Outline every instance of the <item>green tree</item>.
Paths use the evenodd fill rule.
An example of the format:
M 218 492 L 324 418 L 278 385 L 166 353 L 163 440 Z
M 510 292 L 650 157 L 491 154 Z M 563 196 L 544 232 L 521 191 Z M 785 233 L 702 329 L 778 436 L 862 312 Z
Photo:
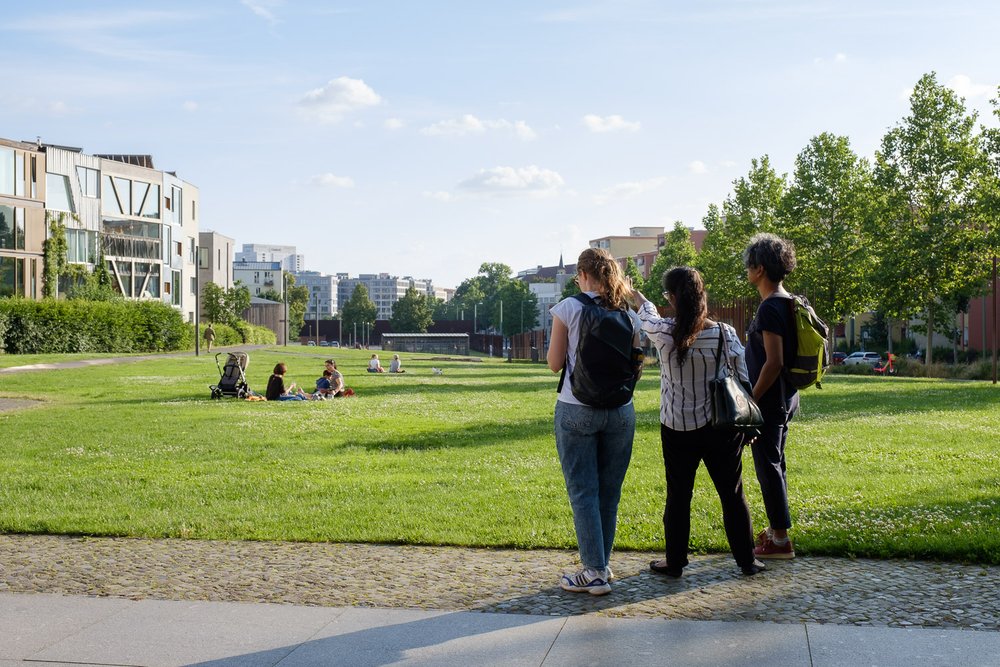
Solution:
M 702 222 L 707 232 L 696 265 L 703 275 L 707 290 L 714 299 L 726 300 L 753 295 L 753 289 L 745 279 L 745 270 L 742 263 L 742 254 L 751 236 L 759 232 L 782 233 L 780 222 L 781 205 L 786 189 L 786 175 L 778 175 L 772 167 L 768 156 L 764 155 L 760 160 L 753 159 L 747 177 L 735 180 L 733 192 L 724 202 L 721 216 L 717 207 L 712 205 Z
M 641 272 L 633 257 L 628 257 L 623 271 L 625 277 L 631 280 L 632 284 L 638 288 L 641 289 L 644 283 L 644 280 Z
M 666 301 L 663 296 L 662 277 L 669 269 L 679 266 L 692 266 L 696 263 L 697 253 L 691 239 L 690 230 L 680 221 L 676 221 L 672 230 L 665 235 L 664 244 L 650 268 L 649 276 L 644 283 L 635 283 L 642 286 L 642 292 L 650 301 L 659 306 L 667 306 Z
M 249 289 L 240 281 L 236 281 L 233 287 L 227 290 L 212 282 L 205 283 L 202 287 L 202 307 L 209 322 L 235 326 L 242 321 L 242 312 L 250 307 L 250 296 Z
M 391 325 L 394 332 L 401 333 L 425 333 L 429 327 L 433 324 L 432 313 L 425 295 L 410 286 L 404 294 L 393 306 L 393 313 L 391 319 Z
M 295 277 L 291 272 L 283 271 L 284 286 L 287 293 L 288 307 L 288 322 L 290 338 L 296 338 L 304 326 L 306 312 L 310 296 L 308 286 L 297 285 Z
M 366 324 L 373 326 L 376 320 L 377 310 L 376 306 L 371 300 L 366 286 L 359 282 L 355 287 L 349 300 L 341 309 L 341 318 L 344 333 L 351 332 L 362 328 Z
M 563 289 L 562 294 L 563 299 L 571 297 L 576 294 L 580 293 L 580 289 L 575 277 L 567 281 Z
M 875 178 L 882 204 L 872 235 L 880 258 L 876 272 L 884 312 L 895 317 L 923 316 L 928 339 L 926 362 L 933 362 L 933 334 L 947 302 L 983 283 L 990 258 L 995 251 L 990 242 L 989 224 L 981 218 L 983 211 L 979 201 L 983 185 L 990 178 L 988 158 L 975 132 L 976 114 L 967 112 L 963 98 L 938 82 L 933 72 L 920 78 L 910 99 L 910 114 L 886 134 L 876 155 Z
M 532 330 L 537 324 L 537 297 L 526 282 L 519 280 L 511 280 L 502 287 L 499 294 L 499 299 L 504 305 L 502 335 L 509 336 L 526 331 Z
M 47 213 L 49 232 L 48 237 L 43 243 L 43 272 L 42 291 L 43 297 L 58 297 L 59 278 L 65 273 L 67 265 L 67 250 L 68 246 L 65 231 L 65 212 L 54 215 Z
M 852 151 L 847 137 L 823 133 L 811 139 L 797 158 L 793 181 L 784 199 L 785 234 L 796 246 L 797 268 L 788 281 L 796 290 L 807 295 L 820 317 L 830 323 L 844 321 L 849 315 L 869 309 L 873 263 L 872 241 L 867 232 L 872 205 L 872 184 L 870 166 Z

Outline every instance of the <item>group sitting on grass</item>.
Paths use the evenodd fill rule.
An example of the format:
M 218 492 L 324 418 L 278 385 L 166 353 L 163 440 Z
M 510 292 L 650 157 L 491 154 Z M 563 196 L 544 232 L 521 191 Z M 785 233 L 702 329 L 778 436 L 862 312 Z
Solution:
M 293 401 L 322 400 L 355 395 L 353 389 L 345 387 L 343 376 L 337 369 L 336 363 L 330 359 L 325 361 L 325 367 L 322 377 L 316 380 L 316 391 L 310 394 L 297 387 L 294 382 L 286 387 L 284 377 L 287 372 L 287 365 L 283 362 L 276 364 L 267 385 L 265 397 L 267 401 Z

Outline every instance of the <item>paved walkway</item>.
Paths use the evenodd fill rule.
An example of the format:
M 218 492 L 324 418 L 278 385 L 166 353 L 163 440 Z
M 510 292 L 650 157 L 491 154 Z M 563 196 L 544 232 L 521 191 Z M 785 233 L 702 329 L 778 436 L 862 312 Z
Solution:
M 375 545 L 122 539 L 0 535 L 0 667 L 41 660 L 56 664 L 227 665 L 382 664 L 679 665 L 761 664 L 762 660 L 784 665 L 1000 665 L 1000 567 L 921 562 L 806 558 L 773 563 L 767 572 L 752 578 L 741 577 L 729 556 L 698 556 L 679 581 L 651 574 L 645 566 L 656 554 L 617 553 L 613 563 L 618 578 L 610 595 L 600 597 L 562 592 L 555 584 L 558 572 L 574 568 L 575 553 L 555 550 L 528 551 Z

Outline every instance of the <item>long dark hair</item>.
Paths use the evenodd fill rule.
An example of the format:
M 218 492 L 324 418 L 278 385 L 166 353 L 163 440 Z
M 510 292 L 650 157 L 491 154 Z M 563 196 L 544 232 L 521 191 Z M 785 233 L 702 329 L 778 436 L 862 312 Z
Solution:
M 674 301 L 676 317 L 672 335 L 677 352 L 679 364 L 684 364 L 688 350 L 703 328 L 708 315 L 707 300 L 702 277 L 696 269 L 685 266 L 671 268 L 663 277 L 663 289 L 674 297 Z

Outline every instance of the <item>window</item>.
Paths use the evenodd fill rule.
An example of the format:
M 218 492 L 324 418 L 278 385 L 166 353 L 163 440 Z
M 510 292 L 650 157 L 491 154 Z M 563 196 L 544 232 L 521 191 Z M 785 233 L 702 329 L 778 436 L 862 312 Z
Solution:
M 31 198 L 37 198 L 37 167 L 36 156 L 32 155 L 30 161 L 30 184 L 31 188 L 30 195 Z
M 4 205 L 0 205 L 0 249 L 17 250 L 23 250 L 25 246 L 24 209 L 19 207 L 13 207 Z
M 196 220 L 196 202 L 192 201 L 191 213 L 192 221 Z
M 190 278 L 190 293 L 192 294 L 196 294 L 197 292 L 197 280 L 195 277 L 191 277 L 193 278 Z
M 17 155 L 15 161 L 15 195 L 22 197 L 24 196 L 25 171 L 25 163 L 27 159 L 27 154 L 22 153 Z
M 112 177 L 118 202 L 121 208 L 121 213 L 128 215 L 131 214 L 132 209 L 131 202 L 131 183 L 129 179 L 118 177 Z
M 82 196 L 86 197 L 95 198 L 99 197 L 99 170 L 78 166 L 76 168 L 78 180 Z
M 0 147 L 0 194 L 13 195 L 15 191 L 14 189 L 15 173 L 15 152 L 12 148 Z
M 210 256 L 208 248 L 198 248 L 198 255 L 199 256 L 198 267 L 201 269 L 210 269 L 209 260 Z
M 173 271 L 171 274 L 171 284 L 167 284 L 168 291 L 171 295 L 171 303 L 176 306 L 181 305 L 181 286 L 182 282 L 181 272 L 177 271 Z M 172 284 L 173 290 L 169 290 Z
M 68 177 L 60 174 L 46 173 L 46 208 L 53 210 L 75 213 L 75 209 L 73 205 L 70 186 Z
M 19 277 L 23 282 L 24 260 L 19 258 L 5 257 L 0 257 L 0 298 L 10 297 L 23 294 L 23 284 L 19 284 Z
M 132 181 L 132 215 L 150 218 L 159 218 L 159 205 L 160 189 L 158 185 L 146 183 L 139 181 Z

